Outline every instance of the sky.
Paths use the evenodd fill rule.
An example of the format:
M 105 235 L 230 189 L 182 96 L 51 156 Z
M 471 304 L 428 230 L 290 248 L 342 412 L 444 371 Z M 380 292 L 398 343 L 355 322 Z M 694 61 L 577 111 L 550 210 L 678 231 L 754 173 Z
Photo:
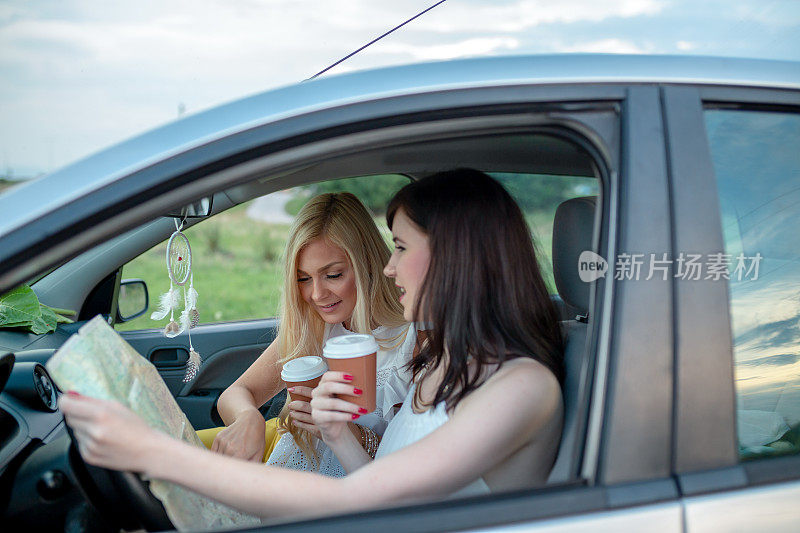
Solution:
M 22 178 L 49 172 L 127 138 L 189 114 L 265 90 L 303 80 L 436 2 L 432 0 L 151 0 L 104 2 L 97 0 L 0 0 L 0 175 Z M 450 0 L 335 68 L 329 74 L 406 63 L 478 56 L 587 52 L 649 54 L 678 54 L 749 57 L 800 61 L 800 0 Z

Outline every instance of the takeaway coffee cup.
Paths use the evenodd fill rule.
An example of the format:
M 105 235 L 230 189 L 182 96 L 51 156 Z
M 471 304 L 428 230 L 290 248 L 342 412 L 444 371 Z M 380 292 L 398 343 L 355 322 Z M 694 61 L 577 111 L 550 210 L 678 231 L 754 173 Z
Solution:
M 356 334 L 350 334 L 330 338 L 326 343 L 323 349 L 323 355 L 326 359 L 330 370 L 344 372 L 354 377 L 352 383 L 354 388 L 362 389 L 363 393 L 359 396 L 341 395 L 340 398 L 360 406 L 369 412 L 373 412 L 376 407 L 376 354 L 378 350 L 377 342 L 372 335 Z
M 321 357 L 313 356 L 307 356 L 294 359 L 285 363 L 281 372 L 281 379 L 286 383 L 287 387 L 302 386 L 313 388 L 318 385 L 321 377 L 328 369 L 327 365 Z M 292 400 L 297 400 L 310 402 L 311 398 L 304 395 L 296 394 L 291 394 Z

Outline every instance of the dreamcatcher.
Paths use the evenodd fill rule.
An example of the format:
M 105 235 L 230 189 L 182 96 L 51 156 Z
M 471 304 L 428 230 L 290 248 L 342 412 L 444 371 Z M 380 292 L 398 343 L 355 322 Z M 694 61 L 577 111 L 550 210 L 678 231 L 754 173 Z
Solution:
M 170 287 L 169 291 L 161 295 L 159 309 L 150 315 L 152 320 L 162 320 L 169 314 L 170 320 L 164 330 L 164 335 L 169 338 L 173 338 L 186 331 L 188 335 L 190 352 L 185 375 L 183 381 L 188 382 L 194 379 L 202 361 L 200 355 L 193 349 L 190 330 L 199 324 L 199 313 L 196 308 L 198 294 L 193 286 L 192 259 L 191 248 L 187 237 L 181 232 L 184 222 L 175 219 L 176 231 L 171 235 L 166 247 L 166 259 L 167 269 L 170 280 Z M 181 290 L 183 296 L 184 308 L 179 317 L 179 322 L 175 321 L 174 314 L 180 303 Z

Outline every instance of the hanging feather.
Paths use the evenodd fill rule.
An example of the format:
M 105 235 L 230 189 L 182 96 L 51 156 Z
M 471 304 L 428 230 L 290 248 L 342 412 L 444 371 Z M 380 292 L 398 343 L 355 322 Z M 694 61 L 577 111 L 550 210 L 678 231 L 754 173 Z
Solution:
M 191 327 L 191 318 L 189 309 L 184 309 L 181 313 L 179 319 L 180 328 L 181 332 L 186 331 Z
M 189 357 L 187 362 L 185 375 L 182 382 L 186 383 L 190 382 L 195 379 L 202 363 L 202 359 L 199 354 L 194 349 L 190 349 Z
M 199 325 L 200 315 L 197 309 L 191 309 L 189 312 L 190 323 L 190 327 L 193 328 L 197 327 Z
M 164 333 L 165 337 L 169 338 L 173 338 L 177 336 L 185 330 L 175 321 L 171 320 L 164 329 Z
M 198 295 L 197 291 L 193 287 L 191 284 L 186 294 L 186 307 L 190 309 L 195 308 L 197 303 Z
M 190 278 L 190 283 L 186 298 L 186 308 L 189 309 L 189 328 L 195 328 L 199 323 L 200 315 L 196 307 L 198 296 L 197 292 L 193 286 L 193 272 Z
M 171 286 L 169 291 L 161 295 L 158 310 L 151 314 L 151 320 L 161 320 L 167 317 L 174 309 L 178 307 L 179 301 L 179 293 L 175 288 Z

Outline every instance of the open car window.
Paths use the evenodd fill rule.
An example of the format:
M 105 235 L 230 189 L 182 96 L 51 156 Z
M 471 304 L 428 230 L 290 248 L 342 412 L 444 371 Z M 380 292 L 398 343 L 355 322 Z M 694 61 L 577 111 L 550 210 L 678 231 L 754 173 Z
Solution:
M 373 214 L 378 227 L 389 243 L 391 239 L 384 217 L 385 208 L 392 195 L 409 181 L 408 177 L 397 174 L 364 176 L 319 182 L 272 193 L 243 203 L 183 231 L 191 243 L 195 287 L 200 293 L 198 304 L 201 324 L 266 318 L 278 316 L 283 279 L 282 257 L 290 226 L 295 215 L 312 196 L 326 192 L 346 191 L 355 194 Z M 166 240 L 123 266 L 123 278 L 145 280 L 153 303 L 157 304 L 153 297 L 170 289 L 165 263 Z M 149 311 L 139 317 L 115 324 L 117 329 L 123 331 L 163 327 L 163 321 L 151 320 Z
M 320 193 L 346 191 L 355 194 L 374 215 L 376 224 L 391 247 L 391 236 L 385 221 L 385 210 L 393 194 L 410 181 L 410 177 L 398 174 L 386 174 L 328 180 L 265 195 L 236 206 L 188 228 L 184 232 L 191 244 L 195 287 L 201 294 L 198 303 L 201 324 L 266 318 L 278 316 L 283 277 L 282 260 L 286 239 L 294 216 L 309 198 Z M 598 195 L 598 180 L 593 177 L 497 172 L 489 174 L 502 183 L 522 209 L 531 231 L 548 288 L 552 294 L 556 293 L 552 268 L 552 229 L 556 209 L 560 203 L 571 198 Z M 149 291 L 151 309 L 132 320 L 116 322 L 116 330 L 125 331 L 163 327 L 163 321 L 152 320 L 149 315 L 158 304 L 156 297 L 170 289 L 165 263 L 166 240 L 123 266 L 122 279 L 143 279 Z M 122 291 L 118 300 L 122 311 L 128 295 Z

